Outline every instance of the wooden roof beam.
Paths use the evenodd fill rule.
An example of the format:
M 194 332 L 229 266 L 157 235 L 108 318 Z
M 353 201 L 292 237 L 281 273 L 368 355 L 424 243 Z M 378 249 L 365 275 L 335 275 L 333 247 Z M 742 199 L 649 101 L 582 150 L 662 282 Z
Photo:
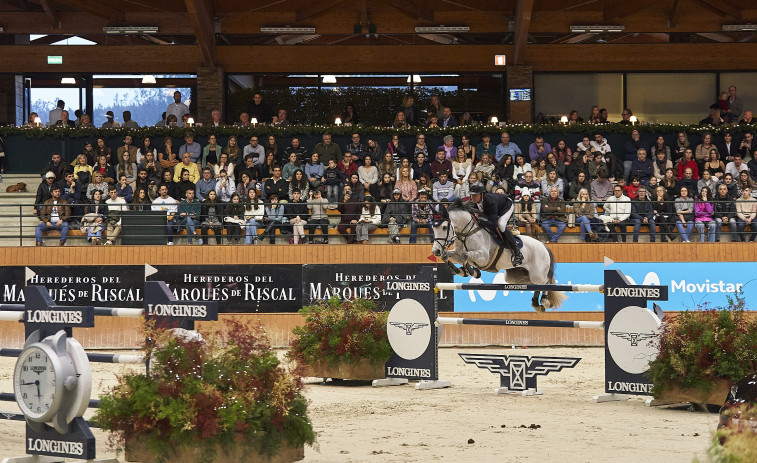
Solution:
M 215 30 L 213 6 L 209 0 L 185 0 L 186 7 L 197 38 L 199 47 L 203 58 L 204 65 L 210 67 L 215 67 L 216 50 L 215 37 Z
M 61 29 L 61 23 L 59 18 L 56 12 L 52 10 L 49 4 L 48 0 L 40 0 L 40 4 L 47 18 L 50 25 L 51 29 Z
M 434 15 L 433 11 L 427 9 L 410 0 L 384 0 L 385 3 L 393 7 L 406 16 L 415 19 L 421 19 L 430 22 L 434 22 Z
M 125 22 L 125 13 L 122 11 L 109 6 L 96 0 L 56 0 L 56 2 L 69 6 L 81 11 L 116 22 Z
M 327 0 L 319 2 L 313 2 L 311 5 L 301 9 L 296 12 L 296 20 L 298 23 L 314 19 L 322 16 L 326 14 L 330 11 L 344 3 L 348 3 L 348 0 Z
M 525 57 L 525 50 L 527 43 L 530 24 L 533 11 L 534 0 L 518 0 L 516 7 L 514 45 L 513 64 L 518 65 L 523 64 Z
M 731 3 L 727 0 L 696 0 L 701 4 L 713 10 L 717 13 L 722 16 L 729 17 L 740 20 L 741 18 L 741 9 Z
M 668 26 L 671 28 L 676 28 L 677 26 L 678 19 L 680 15 L 680 0 L 674 0 L 669 16 L 668 21 Z
M 659 3 L 659 0 L 639 0 L 632 2 L 625 0 L 620 0 L 619 2 L 604 9 L 603 14 L 604 20 L 607 21 L 613 19 L 618 19 L 623 18 L 655 4 Z

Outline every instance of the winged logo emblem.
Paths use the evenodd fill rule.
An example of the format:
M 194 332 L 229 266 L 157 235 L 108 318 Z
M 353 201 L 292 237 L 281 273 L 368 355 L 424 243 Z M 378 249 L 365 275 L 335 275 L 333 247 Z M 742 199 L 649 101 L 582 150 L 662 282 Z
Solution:
M 651 333 L 641 333 L 619 332 L 610 332 L 610 334 L 618 337 L 625 340 L 630 341 L 631 346 L 638 346 L 638 343 L 653 338 L 657 336 L 657 334 Z
M 520 391 L 537 388 L 537 376 L 543 376 L 553 372 L 558 372 L 565 368 L 572 368 L 582 359 L 578 358 L 531 356 L 485 354 L 459 353 L 464 362 L 500 375 L 500 385 L 511 390 Z
M 412 335 L 415 330 L 422 328 L 430 325 L 427 323 L 414 323 L 394 322 L 390 322 L 391 325 L 399 328 L 406 331 L 406 335 Z

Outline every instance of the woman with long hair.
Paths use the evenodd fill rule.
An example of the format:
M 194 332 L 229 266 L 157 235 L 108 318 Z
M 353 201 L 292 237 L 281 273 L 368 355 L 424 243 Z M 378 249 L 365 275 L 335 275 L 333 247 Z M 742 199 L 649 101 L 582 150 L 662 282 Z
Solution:
M 245 244 L 258 244 L 257 227 L 262 225 L 263 218 L 265 210 L 263 202 L 258 197 L 256 189 L 253 188 L 248 190 L 244 207 L 245 233 Z
M 673 226 L 675 214 L 674 207 L 671 201 L 671 196 L 669 196 L 664 186 L 660 185 L 655 190 L 653 198 L 653 210 L 656 225 L 660 227 L 661 237 L 661 242 L 674 241 L 675 237 L 673 233 Z
M 467 157 L 466 153 L 462 150 L 458 148 L 457 156 L 452 162 L 452 176 L 453 180 L 456 184 L 455 189 L 455 195 L 458 197 L 467 197 L 469 189 L 469 180 L 473 164 L 472 158 Z
M 595 203 L 590 200 L 590 196 L 588 190 L 585 188 L 581 188 L 578 192 L 576 199 L 573 205 L 573 209 L 575 216 L 575 222 L 580 230 L 580 241 L 587 241 L 587 238 L 592 241 L 597 241 L 597 236 L 591 227 L 592 219 L 596 217 L 597 213 Z
M 651 155 L 652 159 L 656 159 L 657 153 L 661 152 L 665 154 L 666 159 L 671 160 L 671 149 L 665 143 L 664 137 L 662 135 L 658 135 L 654 144 L 651 148 Z
M 675 146 L 672 152 L 673 157 L 671 160 L 674 164 L 680 159 L 682 158 L 686 149 L 691 148 L 691 145 L 685 132 L 682 131 L 677 133 Z
M 719 152 L 715 149 L 711 149 L 707 160 L 704 164 L 704 170 L 708 170 L 712 176 L 718 179 L 719 181 L 723 179 L 725 172 L 725 165 L 720 159 Z
M 700 173 L 704 169 L 704 164 L 710 157 L 710 153 L 713 149 L 717 151 L 717 147 L 713 143 L 712 135 L 709 133 L 704 133 L 702 139 L 702 143 L 697 146 L 694 154 L 694 158 L 697 164 Z
M 407 126 L 414 126 L 418 124 L 417 112 L 414 106 L 415 101 L 415 97 L 410 94 L 406 94 L 402 100 L 402 110 L 404 114 Z
M 211 134 L 208 140 L 208 144 L 203 149 L 200 164 L 200 169 L 207 167 L 212 167 L 217 164 L 220 157 L 222 153 L 222 149 L 217 143 L 217 139 L 215 135 Z
M 675 199 L 675 210 L 677 218 L 676 223 L 676 227 L 683 242 L 690 242 L 690 237 L 694 227 L 694 200 L 689 195 L 687 187 L 682 186 L 679 193 L 679 197 Z
M 662 180 L 665 175 L 667 169 L 672 169 L 673 165 L 667 154 L 665 150 L 659 149 L 655 151 L 653 162 L 653 175 L 657 177 L 658 181 Z
M 459 145 L 457 149 L 458 153 L 463 150 L 464 155 L 474 163 L 476 159 L 476 147 L 471 144 L 471 140 L 470 135 L 463 134 L 461 138 L 461 145 Z M 457 158 L 456 155 L 453 159 L 453 160 Z
M 407 158 L 407 148 L 401 143 L 397 134 L 393 134 L 390 140 L 387 145 L 387 151 L 391 153 L 393 158 L 394 162 L 399 164 L 402 158 Z
M 227 143 L 222 152 L 228 155 L 229 162 L 233 164 L 237 163 L 241 158 L 240 149 L 238 143 L 237 137 L 235 135 L 231 135 L 227 141 Z
M 295 171 L 290 182 L 289 189 L 289 198 L 292 198 L 292 194 L 294 190 L 299 190 L 302 198 L 308 198 L 310 189 L 309 184 L 309 179 L 305 176 L 304 172 L 301 168 L 295 169 Z
M 377 190 L 377 184 L 379 180 L 379 176 L 377 168 L 372 163 L 372 158 L 370 155 L 366 155 L 364 159 L 364 164 L 357 169 L 360 181 L 363 185 L 366 192 L 370 192 L 372 196 L 376 196 Z
M 591 113 L 589 117 L 588 122 L 593 124 L 600 123 L 601 121 L 600 113 L 599 109 L 597 105 L 594 105 L 591 109 Z
M 119 160 L 117 171 L 117 176 L 126 175 L 128 183 L 134 187 L 137 177 L 137 164 L 130 160 L 130 156 L 128 152 L 125 151 L 122 156 Z
M 372 231 L 376 229 L 381 222 L 381 214 L 380 209 L 371 196 L 365 196 L 363 203 L 363 207 L 356 228 L 356 240 L 361 244 L 368 244 L 368 234 Z
M 587 175 L 583 172 L 579 172 L 577 177 L 574 181 L 570 183 L 567 199 L 576 199 L 582 189 L 590 190 L 591 183 L 589 180 Z
M 228 176 L 234 177 L 234 164 L 230 162 L 229 155 L 226 153 L 221 153 L 217 163 L 214 165 L 212 167 L 214 174 L 214 178 L 218 179 L 221 170 L 226 170 Z
M 558 162 L 562 164 L 567 167 L 573 160 L 572 151 L 567 145 L 566 141 L 564 139 L 560 139 L 552 148 L 552 152 L 555 156 Z
M 513 180 L 517 182 L 521 180 L 526 171 L 532 171 L 532 167 L 530 163 L 527 162 L 525 156 L 522 154 L 518 154 L 515 156 L 515 160 L 513 172 Z
M 112 151 L 110 147 L 107 146 L 103 137 L 98 137 L 96 140 L 96 144 L 94 156 L 95 161 L 99 155 L 105 155 L 107 162 L 111 162 Z
M 138 211 L 151 211 L 151 202 L 148 194 L 146 189 L 139 188 L 133 196 L 131 203 L 131 210 Z
M 136 160 L 137 166 L 143 161 L 147 154 L 149 152 L 153 153 L 153 159 L 158 159 L 158 154 L 156 148 L 152 146 L 150 137 L 145 137 L 143 140 L 142 145 L 137 151 Z
M 705 242 L 704 234 L 706 227 L 708 231 L 708 242 L 715 242 L 716 236 L 717 223 L 714 219 L 714 208 L 711 202 L 711 190 L 707 187 L 703 187 L 700 192 L 699 198 L 696 199 L 694 204 L 695 226 L 699 233 L 700 242 Z
M 404 111 L 401 110 L 396 112 L 392 125 L 393 129 L 404 129 L 408 128 L 408 123 L 407 125 L 406 117 Z
M 158 154 L 158 159 L 162 168 L 169 171 L 173 173 L 174 166 L 180 162 L 180 159 L 178 155 L 178 151 L 174 151 L 173 144 L 173 138 L 167 135 L 164 139 L 163 145 L 160 150 Z
M 263 145 L 266 153 L 271 152 L 273 152 L 275 156 L 279 156 L 279 148 L 276 139 L 274 135 L 269 135 L 267 138 L 267 142 Z
M 424 162 L 428 162 L 429 159 L 428 146 L 426 143 L 426 138 L 425 134 L 419 133 L 416 137 L 416 143 L 414 147 L 414 159 L 417 159 L 417 155 L 421 152 L 424 156 Z
M 233 193 L 231 197 L 230 202 L 226 205 L 225 210 L 224 222 L 227 233 L 228 244 L 239 244 L 241 240 L 241 228 L 245 223 L 244 216 L 245 210 L 244 205 L 240 203 L 240 198 L 237 193 Z
M 412 178 L 410 174 L 410 167 L 403 167 L 399 169 L 399 174 L 395 184 L 395 188 L 401 190 L 403 201 L 411 202 L 416 200 L 418 192 L 418 187 L 416 183 Z
M 392 178 L 393 182 L 396 181 L 396 173 L 398 166 L 394 161 L 391 153 L 387 151 L 383 156 L 383 161 L 377 166 L 380 177 L 385 174 L 389 174 Z
M 676 177 L 675 172 L 672 168 L 668 168 L 665 172 L 664 178 L 660 181 L 660 185 L 666 190 L 666 194 L 671 198 L 674 198 L 677 188 L 677 181 Z
M 393 193 L 394 187 L 394 180 L 392 176 L 388 173 L 384 173 L 379 181 L 377 185 L 377 193 L 378 193 L 375 197 L 378 201 L 383 203 L 391 201 Z
M 755 185 L 753 181 L 750 176 L 748 171 L 741 171 L 736 181 L 737 185 L 737 191 L 739 196 L 741 196 L 744 190 L 748 188 L 754 197 L 757 192 L 755 189 Z

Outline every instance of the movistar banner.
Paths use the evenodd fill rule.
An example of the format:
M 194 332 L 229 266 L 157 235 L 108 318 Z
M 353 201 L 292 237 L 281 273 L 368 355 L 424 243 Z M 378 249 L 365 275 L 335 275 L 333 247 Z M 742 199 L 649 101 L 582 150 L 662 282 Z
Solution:
M 747 301 L 757 300 L 757 276 L 755 262 L 710 262 L 706 263 L 692 262 L 660 263 L 656 262 L 634 263 L 614 263 L 609 269 L 620 269 L 630 280 L 629 284 L 644 285 L 669 285 L 668 301 L 659 303 L 665 311 L 676 311 L 690 309 L 707 304 L 711 307 L 725 306 L 729 295 L 741 290 Z M 533 311 L 530 302 L 532 293 L 519 291 L 473 291 L 454 291 L 454 296 L 450 295 L 451 291 L 442 291 L 446 297 L 454 297 L 455 312 L 502 311 Z M 556 267 L 557 284 L 602 284 L 604 265 L 600 263 L 558 263 Z M 560 310 L 569 311 L 602 311 L 603 297 L 598 293 L 569 293 L 567 300 Z M 466 283 L 507 283 L 504 272 L 494 274 L 485 272 L 480 279 L 456 276 L 453 282 Z M 749 309 L 757 309 L 756 304 Z

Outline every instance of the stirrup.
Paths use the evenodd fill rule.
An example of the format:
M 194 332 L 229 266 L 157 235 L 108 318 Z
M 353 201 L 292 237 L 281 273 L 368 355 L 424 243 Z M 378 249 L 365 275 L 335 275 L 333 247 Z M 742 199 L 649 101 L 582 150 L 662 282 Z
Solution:
M 512 253 L 512 257 L 511 259 L 512 265 L 516 267 L 521 265 L 523 261 L 523 257 L 522 253 L 518 252 L 514 252 Z

